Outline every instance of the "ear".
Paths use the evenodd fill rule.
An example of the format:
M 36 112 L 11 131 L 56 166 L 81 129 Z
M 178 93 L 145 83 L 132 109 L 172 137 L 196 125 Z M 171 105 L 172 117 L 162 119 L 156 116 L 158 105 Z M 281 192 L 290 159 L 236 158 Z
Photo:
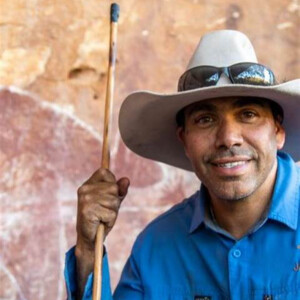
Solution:
M 181 143 L 184 149 L 185 153 L 185 155 L 186 155 L 188 159 L 189 157 L 186 145 L 186 133 L 184 128 L 182 127 L 178 127 L 176 131 L 176 134 L 178 139 Z
M 178 127 L 176 131 L 176 134 L 178 139 L 183 145 L 184 147 L 185 143 L 185 135 L 184 128 L 182 127 Z
M 276 137 L 277 149 L 279 150 L 283 148 L 285 141 L 285 131 L 282 125 L 277 121 L 276 120 L 275 126 L 276 130 L 275 134 L 276 132 Z

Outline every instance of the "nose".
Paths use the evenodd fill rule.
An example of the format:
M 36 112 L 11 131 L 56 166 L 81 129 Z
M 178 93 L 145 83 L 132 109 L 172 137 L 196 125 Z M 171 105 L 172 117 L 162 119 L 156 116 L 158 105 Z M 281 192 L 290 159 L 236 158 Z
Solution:
M 220 123 L 218 127 L 217 126 L 216 138 L 215 142 L 216 148 L 224 148 L 229 149 L 233 147 L 234 146 L 241 146 L 243 142 L 243 138 L 241 129 L 240 125 L 231 118 L 229 117 L 225 117 Z

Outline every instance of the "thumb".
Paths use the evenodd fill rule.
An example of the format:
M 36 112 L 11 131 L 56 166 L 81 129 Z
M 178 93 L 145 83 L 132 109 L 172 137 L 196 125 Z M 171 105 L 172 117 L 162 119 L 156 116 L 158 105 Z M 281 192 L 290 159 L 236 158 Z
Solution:
M 122 177 L 124 178 L 120 178 L 117 182 L 118 187 L 119 185 L 119 196 L 122 198 L 124 198 L 126 195 L 127 194 L 130 183 L 130 180 L 126 177 Z

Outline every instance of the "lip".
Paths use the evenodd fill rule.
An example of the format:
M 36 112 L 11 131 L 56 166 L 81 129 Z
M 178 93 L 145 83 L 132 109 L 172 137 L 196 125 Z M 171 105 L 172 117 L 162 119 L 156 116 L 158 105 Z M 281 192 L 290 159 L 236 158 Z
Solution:
M 210 162 L 213 169 L 216 174 L 222 176 L 229 176 L 233 177 L 234 176 L 240 176 L 246 173 L 251 163 L 251 159 L 248 157 L 229 157 L 227 158 L 222 158 L 214 160 Z
M 235 156 L 233 157 L 225 157 L 217 159 L 212 160 L 210 163 L 215 165 L 222 164 L 238 162 L 243 161 L 250 161 L 251 159 L 250 157 L 240 156 Z

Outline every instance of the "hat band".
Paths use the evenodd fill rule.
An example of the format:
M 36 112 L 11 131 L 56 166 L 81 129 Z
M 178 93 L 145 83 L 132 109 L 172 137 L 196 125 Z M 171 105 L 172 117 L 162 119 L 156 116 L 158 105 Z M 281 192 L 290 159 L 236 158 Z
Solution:
M 229 78 L 232 83 L 237 84 L 247 84 L 252 85 L 267 86 L 274 85 L 276 82 L 274 74 L 270 69 L 263 65 L 255 63 L 239 63 L 227 67 L 201 66 L 193 68 L 187 71 L 180 77 L 178 85 L 178 92 L 183 91 L 205 87 L 213 86 L 217 84 L 222 74 L 225 74 Z

